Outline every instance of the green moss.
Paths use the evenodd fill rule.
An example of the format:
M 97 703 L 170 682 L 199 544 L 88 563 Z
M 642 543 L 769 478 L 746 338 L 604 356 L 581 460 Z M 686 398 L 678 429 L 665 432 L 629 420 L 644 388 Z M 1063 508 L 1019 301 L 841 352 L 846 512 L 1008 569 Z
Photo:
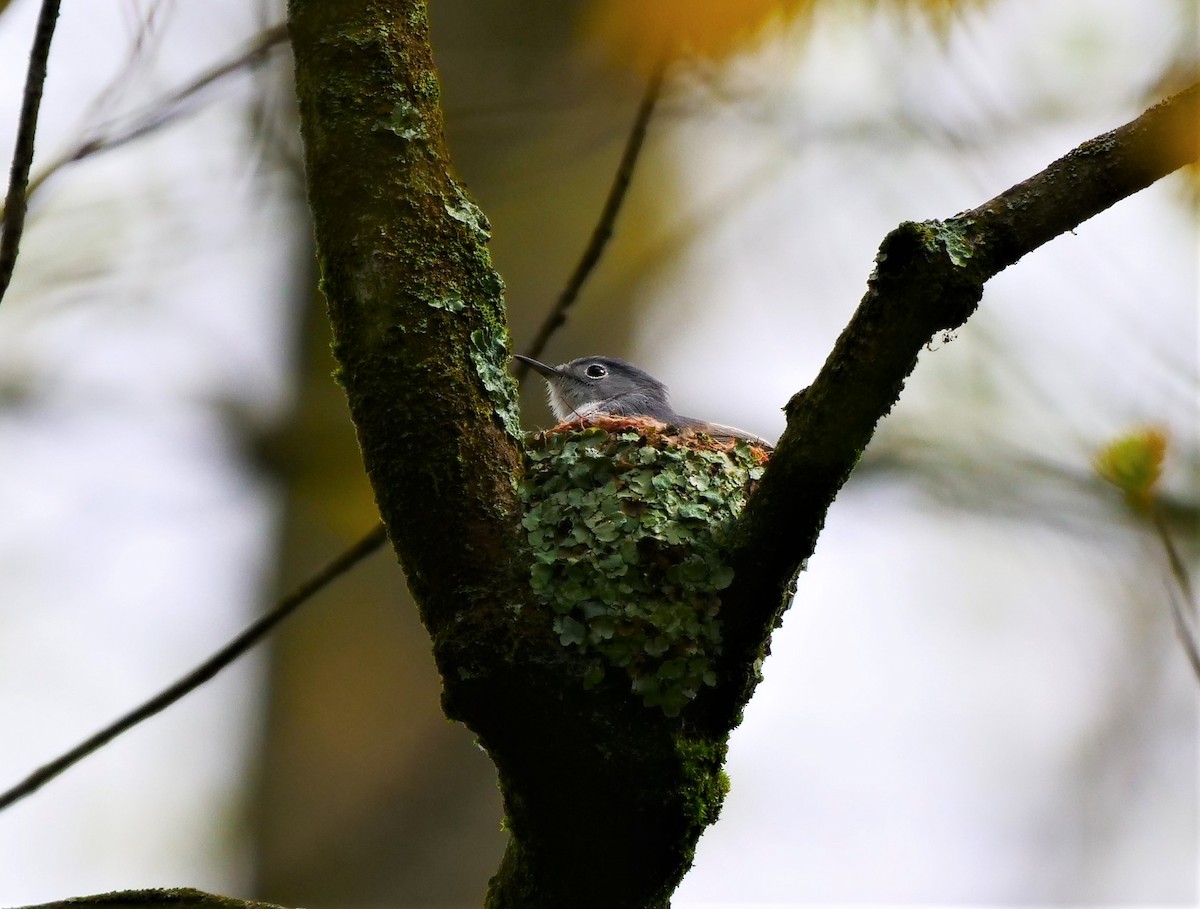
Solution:
M 526 475 L 520 490 L 526 508 L 523 523 L 534 556 L 529 582 L 537 598 L 546 605 L 561 644 L 594 657 L 584 677 L 585 686 L 597 685 L 613 668 L 625 674 L 644 703 L 675 716 L 705 686 L 714 686 L 713 660 L 721 648 L 720 593 L 734 577 L 724 556 L 733 524 L 745 503 L 749 484 L 761 474 L 761 466 L 744 443 L 728 450 L 681 444 L 679 438 L 651 430 L 609 433 L 597 428 L 535 437 L 527 446 Z
M 727 751 L 726 742 L 690 739 L 681 735 L 676 740 L 676 753 L 682 763 L 681 790 L 689 800 L 688 809 L 691 821 L 702 830 L 716 821 L 730 786 L 728 775 L 722 770 Z
M 428 21 L 426 8 L 424 4 L 413 4 L 409 9 L 407 19 L 407 23 L 410 29 L 417 31 L 424 32 L 428 30 Z
M 418 96 L 430 102 L 437 102 L 440 98 L 440 85 L 435 74 L 427 72 L 419 76 L 414 85 L 414 90 Z

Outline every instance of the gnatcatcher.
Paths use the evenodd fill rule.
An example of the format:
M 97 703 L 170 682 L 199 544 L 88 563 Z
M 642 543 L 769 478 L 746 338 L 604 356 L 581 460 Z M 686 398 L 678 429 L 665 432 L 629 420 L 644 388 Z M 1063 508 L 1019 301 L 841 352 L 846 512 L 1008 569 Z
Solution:
M 772 444 L 751 433 L 732 427 L 680 415 L 671 406 L 667 386 L 637 367 L 621 359 L 599 356 L 584 357 L 553 367 L 526 356 L 516 355 L 516 359 L 525 363 L 544 377 L 547 383 L 549 401 L 556 418 L 562 421 L 601 415 L 624 417 L 647 417 L 681 429 L 690 429 L 723 441 L 740 439 L 768 450 L 773 448 Z

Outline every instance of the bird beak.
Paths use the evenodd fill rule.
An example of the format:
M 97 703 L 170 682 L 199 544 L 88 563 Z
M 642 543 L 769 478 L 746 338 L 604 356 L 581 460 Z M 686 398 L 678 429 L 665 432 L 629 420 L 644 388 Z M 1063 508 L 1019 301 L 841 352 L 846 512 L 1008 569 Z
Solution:
M 535 359 L 518 354 L 514 355 L 514 359 L 521 361 L 534 370 L 544 376 L 549 377 L 559 377 L 561 374 L 557 368 L 549 366 Z

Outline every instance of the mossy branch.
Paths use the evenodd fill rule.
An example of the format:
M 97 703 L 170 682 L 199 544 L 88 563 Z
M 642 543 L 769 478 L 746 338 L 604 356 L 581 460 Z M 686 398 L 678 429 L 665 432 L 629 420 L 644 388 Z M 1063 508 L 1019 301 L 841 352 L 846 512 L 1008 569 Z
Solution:
M 290 0 L 290 14 L 310 205 L 343 384 L 380 509 L 433 642 L 447 714 L 470 725 L 497 766 L 511 842 L 488 891 L 489 907 L 661 907 L 688 866 L 695 842 L 720 805 L 723 740 L 683 735 L 658 707 L 647 708 L 629 692 L 629 681 L 584 688 L 579 675 L 585 659 L 561 643 L 530 585 L 531 550 L 521 519 L 518 483 L 524 468 L 516 432 L 514 384 L 507 374 L 508 350 L 500 285 L 486 254 L 487 221 L 449 175 L 423 3 L 369 0 Z
M 525 584 L 517 565 L 519 505 L 514 478 L 520 470 L 514 385 L 508 374 L 509 347 L 500 280 L 489 262 L 487 219 L 450 175 L 424 3 L 371 0 L 290 0 L 289 9 L 310 207 L 313 213 L 322 285 L 328 303 L 340 373 L 378 505 L 426 624 L 434 638 L 465 611 L 501 605 Z
M 796 394 L 787 405 L 788 425 L 742 520 L 734 557 L 735 581 L 722 599 L 726 646 L 722 682 L 709 701 L 709 718 L 718 728 L 734 720 L 756 684 L 755 664 L 788 602 L 797 573 L 813 551 L 827 510 L 881 421 L 896 402 L 922 348 L 939 333 L 958 329 L 976 309 L 986 281 L 1036 248 L 1200 156 L 1200 86 L 1190 87 L 1123 126 L 1083 144 L 1036 175 L 977 207 L 947 220 L 902 224 L 883 240 L 865 296 L 812 385 Z

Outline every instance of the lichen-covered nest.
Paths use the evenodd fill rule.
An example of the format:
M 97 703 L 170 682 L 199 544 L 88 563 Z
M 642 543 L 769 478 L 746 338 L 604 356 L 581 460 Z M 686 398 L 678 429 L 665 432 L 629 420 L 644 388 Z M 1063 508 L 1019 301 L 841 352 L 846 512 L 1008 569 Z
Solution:
M 726 556 L 730 532 L 767 460 L 768 451 L 743 441 L 719 441 L 694 432 L 678 431 L 649 419 L 604 417 L 582 425 L 576 421 L 527 438 L 525 475 L 521 487 L 526 510 L 523 522 L 534 557 L 530 581 L 535 594 L 552 612 L 553 627 L 563 645 L 591 656 L 583 680 L 588 687 L 599 683 L 613 668 L 625 673 L 645 704 L 675 715 L 706 685 L 716 684 L 711 665 L 721 646 L 720 594 L 734 579 Z

